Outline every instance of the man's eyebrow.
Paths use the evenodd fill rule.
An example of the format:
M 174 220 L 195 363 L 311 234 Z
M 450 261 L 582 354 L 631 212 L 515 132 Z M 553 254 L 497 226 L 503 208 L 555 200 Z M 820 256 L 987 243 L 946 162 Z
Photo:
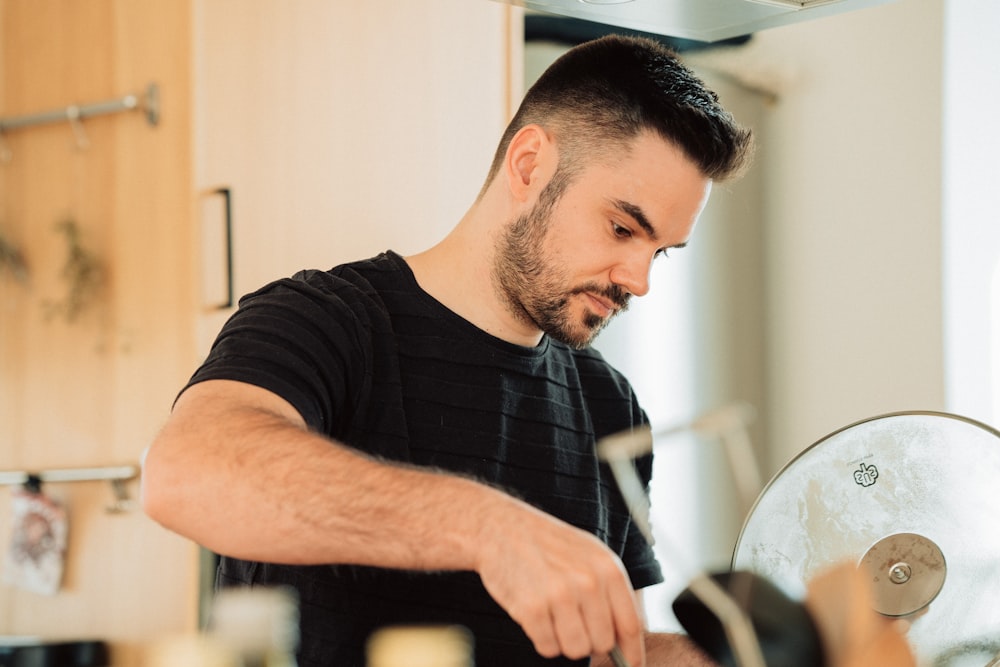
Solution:
M 640 227 L 654 240 L 658 240 L 658 235 L 642 209 L 638 206 L 630 202 L 619 199 L 613 199 L 611 203 L 616 208 L 633 218 Z
M 638 206 L 628 201 L 617 199 L 613 199 L 611 202 L 614 207 L 633 218 L 636 222 L 650 237 L 654 241 L 659 240 L 658 235 L 642 209 Z M 687 246 L 687 241 L 670 246 L 670 249 L 679 249 Z

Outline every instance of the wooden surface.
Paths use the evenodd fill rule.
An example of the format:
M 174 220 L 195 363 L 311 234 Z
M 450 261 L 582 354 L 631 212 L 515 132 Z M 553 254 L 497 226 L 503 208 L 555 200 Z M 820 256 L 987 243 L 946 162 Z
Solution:
M 12 160 L 0 166 L 0 233 L 23 252 L 29 268 L 29 283 L 20 284 L 0 273 L 0 467 L 5 470 L 134 464 L 161 423 L 195 353 L 192 323 L 194 283 L 189 261 L 191 240 L 190 55 L 190 9 L 183 3 L 136 3 L 129 1 L 1 0 L 0 112 L 5 118 L 116 98 L 158 82 L 162 98 L 162 124 L 152 128 L 140 112 L 88 119 L 83 124 L 89 148 L 80 148 L 69 122 L 12 131 L 4 138 Z M 196 627 L 196 547 L 152 523 L 139 511 L 113 515 L 104 510 L 114 500 L 109 483 L 49 484 L 44 490 L 67 506 L 70 521 L 67 565 L 61 592 L 49 597 L 5 587 L 0 595 L 0 634 L 111 640 L 117 665 L 137 664 L 137 649 L 148 637 Z M 68 286 L 61 276 L 69 248 L 55 225 L 71 218 L 79 227 L 82 245 L 98 259 L 105 278 L 96 298 L 73 320 L 49 312 L 67 298 Z M 6 488 L 0 491 L 0 543 L 5 549 L 10 531 Z M 135 498 L 137 484 L 128 485 Z
M 421 250 L 443 237 L 464 213 L 480 189 L 496 145 L 521 93 L 510 63 L 520 61 L 521 26 L 510 7 L 490 0 L 371 0 L 364 5 L 309 0 L 281 3 L 257 0 L 249 11 L 246 0 L 214 0 L 195 4 L 195 54 L 196 180 L 203 203 L 212 210 L 211 192 L 222 185 L 232 189 L 236 295 L 304 268 L 328 269 L 341 262 L 367 257 L 391 248 L 405 254 Z M 201 349 L 205 350 L 226 315 L 205 308 L 200 337 Z M 206 280 L 205 305 L 216 302 L 220 282 L 217 277 Z M 216 234 L 220 224 L 217 212 L 202 221 L 206 235 Z M 213 273 L 219 253 L 207 252 L 202 273 Z

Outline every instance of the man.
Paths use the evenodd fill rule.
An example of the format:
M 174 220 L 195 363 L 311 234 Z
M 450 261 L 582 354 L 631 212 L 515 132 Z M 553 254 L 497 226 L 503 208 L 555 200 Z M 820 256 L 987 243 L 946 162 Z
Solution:
M 687 243 L 713 183 L 742 171 L 752 142 L 711 93 L 666 50 L 652 41 L 609 37 L 577 47 L 553 64 L 531 89 L 500 143 L 482 192 L 448 237 L 423 253 L 404 258 L 391 252 L 324 272 L 306 271 L 247 295 L 175 405 L 171 417 L 145 456 L 143 506 L 154 519 L 222 555 L 220 585 L 291 585 L 299 592 L 301 619 L 300 665 L 364 665 L 364 641 L 378 626 L 405 623 L 458 623 L 475 636 L 477 667 L 609 663 L 607 655 L 617 645 L 631 664 L 708 665 L 703 655 L 682 637 L 644 633 L 637 590 L 661 580 L 652 551 L 632 525 L 609 471 L 595 458 L 596 439 L 646 422 L 630 386 L 588 345 L 606 322 L 647 290 L 651 261 Z M 651 461 L 638 462 L 647 483 Z

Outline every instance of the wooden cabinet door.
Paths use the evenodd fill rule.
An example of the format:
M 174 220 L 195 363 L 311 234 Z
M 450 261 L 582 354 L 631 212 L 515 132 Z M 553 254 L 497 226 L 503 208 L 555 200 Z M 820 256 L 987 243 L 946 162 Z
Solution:
M 368 0 L 350 3 L 315 0 L 201 0 L 195 3 L 195 144 L 198 188 L 202 199 L 203 314 L 199 339 L 205 351 L 229 310 L 213 311 L 223 290 L 222 213 L 217 188 L 228 187 L 231 198 L 234 287 L 237 296 L 303 268 L 326 269 L 344 261 L 363 258 L 391 248 L 403 253 L 418 251 L 439 239 L 456 223 L 477 194 L 509 114 L 512 94 L 511 49 L 521 35 L 515 9 L 485 0 Z

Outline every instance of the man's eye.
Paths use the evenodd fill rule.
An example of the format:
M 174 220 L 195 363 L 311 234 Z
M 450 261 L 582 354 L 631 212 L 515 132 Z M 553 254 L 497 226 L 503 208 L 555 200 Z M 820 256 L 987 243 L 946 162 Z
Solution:
M 654 259 L 662 257 L 663 258 L 669 258 L 669 252 L 667 248 L 662 248 L 656 251 L 654 255 Z
M 612 223 L 613 233 L 618 237 L 623 238 L 627 238 L 631 237 L 632 233 L 629 229 L 623 226 L 616 223 Z

